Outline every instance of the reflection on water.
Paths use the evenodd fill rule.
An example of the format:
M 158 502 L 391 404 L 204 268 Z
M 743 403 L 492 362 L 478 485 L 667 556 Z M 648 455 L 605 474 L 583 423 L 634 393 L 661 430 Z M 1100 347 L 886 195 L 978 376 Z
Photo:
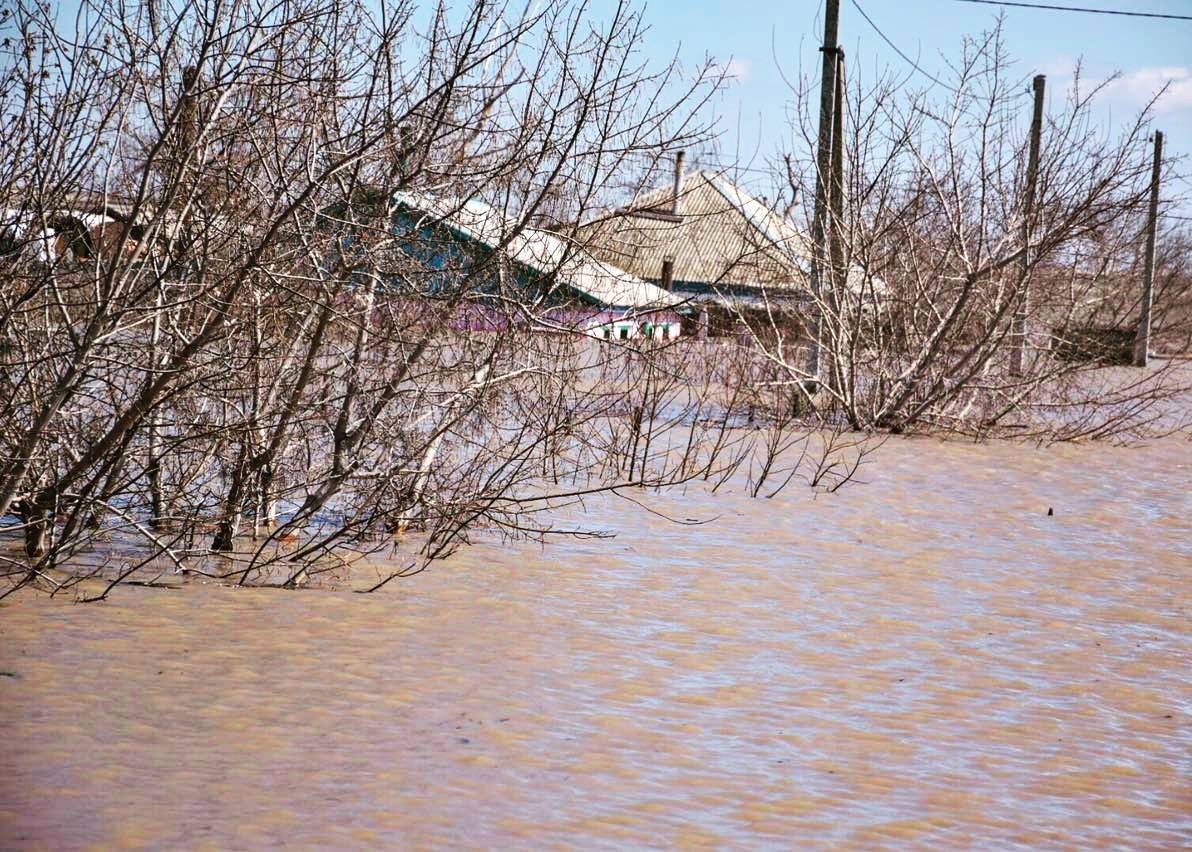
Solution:
M 1148 448 L 975 446 L 903 439 L 888 443 L 866 470 L 868 485 L 816 497 L 804 488 L 767 501 L 690 492 L 651 497 L 653 507 L 680 517 L 721 516 L 706 527 L 679 527 L 621 500 L 589 504 L 585 522 L 618 532 L 614 541 L 568 541 L 552 547 L 482 545 L 378 595 L 191 587 L 178 591 L 126 587 L 105 604 L 82 606 L 25 595 L 0 612 L 0 847 L 156 846 L 160 847 L 363 846 L 754 846 L 812 840 L 866 847 L 904 844 L 1175 847 L 1192 844 L 1192 444 L 1172 439 Z

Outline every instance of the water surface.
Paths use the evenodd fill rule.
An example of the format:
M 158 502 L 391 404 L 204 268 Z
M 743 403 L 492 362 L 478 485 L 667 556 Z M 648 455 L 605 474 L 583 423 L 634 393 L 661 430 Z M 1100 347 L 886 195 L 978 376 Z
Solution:
M 479 546 L 377 595 L 192 586 L 176 591 L 124 587 L 103 604 L 81 605 L 26 594 L 0 611 L 0 847 L 495 847 L 783 846 L 787 845 L 1179 848 L 1192 843 L 1192 443 L 1171 438 L 1143 448 L 985 446 L 901 438 L 884 446 L 857 486 L 827 496 L 795 488 L 770 501 L 690 490 L 646 498 L 652 508 L 679 518 L 719 518 L 714 523 L 684 528 L 617 498 L 592 502 L 570 519 L 617 533 L 613 540 Z

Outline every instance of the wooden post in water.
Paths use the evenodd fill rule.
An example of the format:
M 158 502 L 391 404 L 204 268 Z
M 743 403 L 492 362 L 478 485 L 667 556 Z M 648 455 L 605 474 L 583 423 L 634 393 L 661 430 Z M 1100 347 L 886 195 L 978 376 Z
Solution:
M 1139 321 L 1134 344 L 1133 362 L 1136 367 L 1146 367 L 1149 359 L 1149 343 L 1154 280 L 1154 266 L 1160 179 L 1163 144 L 1163 133 L 1156 130 L 1154 138 L 1154 148 L 1149 207 L 1145 236 L 1145 250 L 1143 290 Z
M 1022 254 L 1020 263 L 1022 292 L 1012 320 L 1011 330 L 1012 344 L 1010 369 L 1013 375 L 1022 375 L 1027 345 L 1027 320 L 1029 312 L 1030 292 L 1029 280 L 1031 260 L 1030 242 L 1031 226 L 1036 189 L 1046 75 L 1036 75 L 1033 80 L 1034 104 L 1022 215 Z

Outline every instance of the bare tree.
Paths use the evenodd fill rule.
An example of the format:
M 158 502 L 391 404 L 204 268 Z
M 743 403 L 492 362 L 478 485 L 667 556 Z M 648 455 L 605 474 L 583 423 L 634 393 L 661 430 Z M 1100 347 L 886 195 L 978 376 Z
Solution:
M 870 84 L 855 77 L 842 101 L 844 177 L 831 211 L 832 257 L 825 287 L 807 313 L 818 317 L 818 343 L 825 355 L 822 373 L 809 367 L 800 347 L 758 341 L 794 382 L 821 380 L 816 404 L 860 429 L 958 431 L 976 435 L 1025 434 L 1049 440 L 1096 434 L 1125 436 L 1176 428 L 1163 401 L 1188 389 L 1171 362 L 1142 373 L 1107 373 L 1104 348 L 1091 352 L 1081 341 L 1107 342 L 1132 334 L 1141 287 L 1136 274 L 1150 165 L 1146 140 L 1150 111 L 1144 110 L 1116 135 L 1101 130 L 1093 112 L 1103 84 L 1086 89 L 1080 76 L 1044 121 L 1035 202 L 1027 217 L 1024 207 L 1030 101 L 1025 81 L 1011 72 L 998 28 L 965 43 L 942 90 L 915 90 L 908 80 L 885 76 Z M 1185 352 L 1192 328 L 1175 307 L 1180 298 L 1173 286 L 1164 298 L 1166 347 Z M 815 164 L 790 154 L 783 160 L 791 198 L 813 199 Z M 810 151 L 815 126 L 808 87 L 796 92 L 795 122 Z M 1025 332 L 1025 361 L 1020 371 L 1012 362 L 1017 316 Z
M 342 0 L 179 4 L 88 0 L 67 37 L 50 4 L 17 3 L 0 86 L 7 126 L 0 143 L 0 209 L 5 210 L 0 309 L 0 514 L 24 540 L 24 557 L 4 557 L 10 590 L 31 584 L 57 592 L 96 576 L 113 586 L 151 570 L 202 573 L 230 582 L 298 586 L 383 550 L 393 566 L 373 587 L 424 569 L 483 529 L 510 535 L 592 534 L 551 525 L 552 508 L 600 491 L 724 481 L 759 451 L 757 424 L 788 403 L 754 399 L 742 421 L 743 373 L 701 347 L 670 340 L 595 341 L 586 331 L 594 309 L 563 285 L 583 250 L 534 226 L 577 221 L 617 186 L 633 158 L 707 138 L 700 107 L 717 82 L 710 68 L 685 77 L 674 62 L 653 68 L 634 57 L 643 32 L 639 13 L 623 5 L 596 27 L 586 4 L 554 0 L 521 8 L 480 3 L 458 10 Z M 794 474 L 776 462 L 797 424 L 785 414 L 770 424 L 754 492 L 782 487 Z M 479 203 L 496 218 L 487 242 L 460 240 L 458 217 L 474 216 Z M 565 248 L 529 272 L 518 257 L 549 238 Z M 628 320 L 647 328 L 653 307 Z

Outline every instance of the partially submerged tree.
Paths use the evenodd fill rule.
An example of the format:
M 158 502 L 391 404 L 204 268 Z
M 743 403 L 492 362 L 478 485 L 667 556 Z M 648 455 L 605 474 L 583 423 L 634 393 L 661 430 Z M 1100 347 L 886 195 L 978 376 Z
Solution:
M 1080 76 L 1044 117 L 1033 207 L 1025 206 L 1031 103 L 1027 82 L 1012 71 L 997 29 L 967 43 L 942 89 L 916 90 L 910 80 L 885 77 L 870 85 L 856 77 L 843 98 L 843 180 L 827 215 L 832 236 L 819 292 L 813 294 L 821 358 L 811 366 L 799 341 L 757 339 L 793 383 L 818 383 L 818 405 L 861 429 L 955 431 L 976 435 L 1025 434 L 1049 439 L 1141 434 L 1175 427 L 1164 401 L 1187 391 L 1188 377 L 1170 363 L 1136 374 L 1105 375 L 1102 355 L 1071 357 L 1091 337 L 1129 347 L 1142 290 L 1138 265 L 1151 166 L 1147 139 L 1150 111 L 1146 108 L 1117 135 L 1100 129 L 1094 115 L 1099 86 L 1084 90 Z M 1163 346 L 1186 352 L 1192 327 L 1178 309 L 1177 285 L 1162 294 Z M 791 197 L 814 200 L 815 163 L 788 155 L 785 170 Z M 812 151 L 816 118 L 808 87 L 796 93 L 795 128 Z M 802 249 L 809 259 L 815 256 L 810 240 Z
M 181 4 L 90 0 L 65 24 L 51 5 L 18 3 L 5 26 L 12 32 L 0 85 L 6 128 L 0 143 L 0 208 L 6 211 L 0 307 L 0 513 L 23 538 L 24 553 L 1 556 L 14 588 L 32 583 L 57 591 L 95 574 L 117 583 L 154 564 L 239 582 L 299 583 L 414 534 L 418 543 L 377 584 L 420 570 L 483 528 L 537 536 L 554 532 L 541 510 L 598 491 L 700 480 L 716 482 L 757 451 L 770 458 L 753 491 L 771 493 L 793 476 L 771 458 L 789 445 L 790 417 L 777 421 L 763 442 L 739 425 L 740 377 L 722 357 L 648 338 L 595 344 L 560 283 L 579 254 L 574 245 L 539 263 L 531 281 L 515 257 L 544 241 L 532 223 L 579 219 L 636 152 L 684 146 L 706 135 L 698 109 L 716 81 L 706 69 L 684 78 L 674 63 L 655 69 L 637 59 L 642 21 L 624 5 L 595 27 L 584 4 L 558 0 L 520 10 L 480 3 L 457 10 L 337 0 Z M 498 216 L 496 231 L 482 251 L 444 249 L 443 238 L 477 198 Z M 103 236 L 89 252 L 57 250 L 55 216 L 79 211 Z M 482 307 L 489 331 L 474 334 L 460 318 Z M 790 408 L 783 400 L 750 400 L 753 412 Z M 410 196 L 435 200 L 433 216 L 411 209 Z

